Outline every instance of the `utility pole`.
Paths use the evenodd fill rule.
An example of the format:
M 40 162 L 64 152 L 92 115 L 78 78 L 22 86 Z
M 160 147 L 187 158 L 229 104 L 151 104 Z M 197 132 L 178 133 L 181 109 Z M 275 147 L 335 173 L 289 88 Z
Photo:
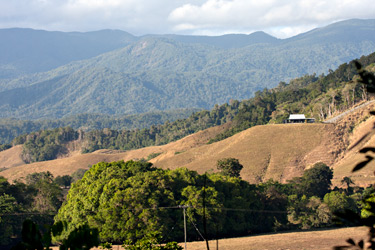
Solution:
M 186 208 L 190 207 L 185 205 L 185 206 L 180 205 L 180 206 L 178 207 L 183 208 L 183 212 L 184 224 L 184 234 L 185 246 L 185 250 L 187 250 L 187 236 L 186 221 Z

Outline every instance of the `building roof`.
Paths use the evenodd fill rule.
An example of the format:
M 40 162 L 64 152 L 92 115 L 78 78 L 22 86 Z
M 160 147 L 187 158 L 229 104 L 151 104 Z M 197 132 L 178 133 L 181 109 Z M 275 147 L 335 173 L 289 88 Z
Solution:
M 301 119 L 306 119 L 305 115 L 303 114 L 290 114 L 289 118 L 290 120 Z

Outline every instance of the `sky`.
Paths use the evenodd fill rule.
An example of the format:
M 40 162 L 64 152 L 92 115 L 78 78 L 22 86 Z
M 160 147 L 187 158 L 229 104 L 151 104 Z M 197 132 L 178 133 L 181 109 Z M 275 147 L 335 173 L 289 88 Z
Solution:
M 375 19 L 375 5 L 374 0 L 0 0 L 0 28 L 12 28 L 17 27 L 39 29 L 54 31 L 79 31 L 84 32 L 105 29 L 118 29 L 126 31 L 134 35 L 157 34 L 213 35 L 220 35 L 232 33 L 250 34 L 256 31 L 263 31 L 279 38 L 287 38 L 317 27 L 321 27 L 338 21 L 355 18 L 364 19 Z

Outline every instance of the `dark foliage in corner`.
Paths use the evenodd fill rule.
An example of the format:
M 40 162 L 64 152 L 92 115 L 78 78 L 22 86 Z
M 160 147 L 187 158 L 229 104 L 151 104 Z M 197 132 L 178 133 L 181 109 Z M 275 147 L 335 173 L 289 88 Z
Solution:
M 12 247 L 12 250 L 49 250 L 51 245 L 52 237 L 55 237 L 61 234 L 61 233 L 67 225 L 63 222 L 59 222 L 48 228 L 43 235 L 36 224 L 30 220 L 26 220 L 23 222 L 22 233 L 22 239 L 16 246 Z M 68 236 L 67 238 L 60 242 L 59 247 L 60 250 L 88 250 L 99 245 L 99 235 L 97 230 L 89 228 L 87 225 L 81 225 L 73 230 Z
M 363 198 L 362 205 L 362 210 L 360 215 L 351 211 L 347 211 L 339 213 L 337 213 L 339 220 L 346 222 L 359 226 L 359 225 L 368 227 L 369 231 L 367 241 L 363 240 L 363 239 L 357 242 L 350 238 L 346 241 L 349 245 L 342 246 L 338 246 L 334 247 L 335 250 L 354 249 L 375 249 L 375 192 L 372 192 Z M 363 69 L 362 65 L 356 60 L 355 65 L 358 71 L 360 77 L 359 81 L 364 85 L 368 93 L 375 94 L 375 76 L 374 74 Z M 358 171 L 365 167 L 374 160 L 374 156 L 370 154 L 375 152 L 375 147 L 365 147 L 358 152 L 365 156 L 366 160 L 359 163 L 353 168 L 352 172 Z M 369 136 L 375 132 L 373 130 L 358 140 L 353 147 L 357 146 L 359 143 Z M 371 115 L 375 115 L 375 111 L 371 111 Z M 375 123 L 374 126 L 375 129 Z

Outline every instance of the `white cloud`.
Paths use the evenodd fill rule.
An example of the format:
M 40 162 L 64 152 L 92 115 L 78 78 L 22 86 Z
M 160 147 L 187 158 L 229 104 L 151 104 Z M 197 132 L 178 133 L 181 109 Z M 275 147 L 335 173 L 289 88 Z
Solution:
M 173 23 L 176 31 L 180 31 L 184 29 L 194 31 L 197 29 L 216 29 L 220 28 L 223 30 L 231 29 L 246 30 L 264 30 L 279 34 L 281 36 L 288 36 L 293 35 L 301 30 L 305 31 L 309 28 L 328 24 L 340 20 L 352 18 L 375 18 L 375 5 L 372 0 L 353 1 L 351 0 L 302 0 L 298 1 L 278 0 L 207 0 L 199 5 L 188 4 L 182 5 L 171 12 L 168 19 Z
M 281 37 L 291 36 L 299 32 L 341 20 L 352 18 L 375 18 L 375 5 L 372 0 L 289 0 L 155 0 L 10 0 L 0 0 L 0 28 L 13 27 L 26 27 L 52 30 L 75 31 L 83 31 L 103 29 L 108 28 L 125 30 L 134 34 L 161 33 L 206 34 L 210 35 L 224 34 L 229 32 L 248 33 L 255 31 L 262 30 Z
M 79 0 L 0 0 L 0 28 L 11 27 L 25 27 L 45 29 L 49 30 L 78 31 L 83 31 L 103 29 L 120 29 L 135 33 L 141 34 L 167 31 L 169 27 L 167 18 L 170 12 L 181 3 L 177 1 L 165 0 Z

